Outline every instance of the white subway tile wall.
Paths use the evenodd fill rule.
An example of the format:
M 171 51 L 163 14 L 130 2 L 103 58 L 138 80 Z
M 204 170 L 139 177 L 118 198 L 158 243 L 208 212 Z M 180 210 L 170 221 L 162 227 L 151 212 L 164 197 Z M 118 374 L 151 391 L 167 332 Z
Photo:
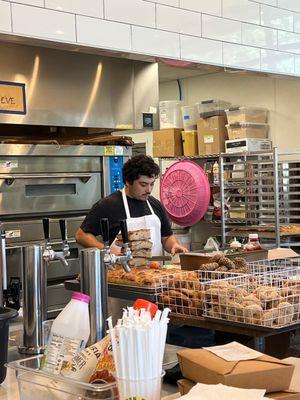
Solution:
M 156 15 L 157 27 L 159 29 L 186 34 L 201 36 L 201 14 L 177 8 L 164 6 L 165 5 L 157 5 L 156 11 Z
M 222 64 L 222 43 L 218 41 L 215 41 L 207 39 L 198 38 L 190 36 L 181 35 L 181 55 L 183 59 L 192 61 L 208 63 L 209 64 Z
M 223 48 L 224 64 L 228 66 L 250 69 L 259 70 L 260 68 L 260 49 L 252 47 L 245 46 L 226 43 L 224 43 Z
M 28 35 L 40 38 L 49 39 L 53 39 L 58 41 L 75 42 L 76 40 L 75 25 L 75 15 L 56 11 L 12 3 L 13 31 L 18 34 Z
M 14 35 L 102 48 L 169 58 L 186 60 L 202 63 L 209 63 L 239 68 L 265 71 L 300 76 L 300 0 L 72 0 L 0 0 L 0 32 Z
M 145 28 L 136 26 L 132 26 L 132 50 L 137 53 L 157 55 L 158 56 L 176 58 L 176 59 L 180 58 L 180 51 L 179 34 L 162 31 L 154 29 Z
M 226 41 L 230 42 L 241 43 L 241 31 L 242 25 L 240 22 L 234 21 L 227 19 L 215 17 L 203 14 L 202 19 L 202 37 L 209 38 L 217 40 Z
M 0 1 L 0 31 L 9 32 L 11 32 L 11 20 L 10 16 L 11 14 L 10 5 L 9 3 L 4 1 Z
M 260 12 L 259 8 L 260 8 L 259 4 L 251 2 L 248 0 L 223 0 L 223 16 L 229 18 L 241 21 L 250 22 L 255 24 L 259 24 L 260 18 Z
M 103 18 L 103 2 L 98 0 L 89 0 L 84 2 L 81 0 L 45 0 L 45 7 L 51 9 L 62 11 L 89 16 Z
M 242 24 L 242 43 L 246 45 L 272 49 L 277 49 L 277 30 L 252 24 Z
M 126 50 L 130 49 L 131 45 L 131 29 L 129 25 L 94 18 L 82 16 L 76 16 L 77 36 L 77 41 L 82 44 L 89 45 L 106 49 L 107 48 L 118 50 Z

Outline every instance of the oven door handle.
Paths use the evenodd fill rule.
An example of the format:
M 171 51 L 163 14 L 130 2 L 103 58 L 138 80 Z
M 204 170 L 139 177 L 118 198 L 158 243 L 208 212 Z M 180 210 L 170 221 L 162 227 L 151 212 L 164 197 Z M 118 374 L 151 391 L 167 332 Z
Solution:
M 0 179 L 4 179 L 6 182 L 6 184 L 10 185 L 17 179 L 51 179 L 60 178 L 58 179 L 65 178 L 77 178 L 81 180 L 83 183 L 87 183 L 92 176 L 91 174 L 81 173 L 49 173 L 47 174 L 0 174 Z

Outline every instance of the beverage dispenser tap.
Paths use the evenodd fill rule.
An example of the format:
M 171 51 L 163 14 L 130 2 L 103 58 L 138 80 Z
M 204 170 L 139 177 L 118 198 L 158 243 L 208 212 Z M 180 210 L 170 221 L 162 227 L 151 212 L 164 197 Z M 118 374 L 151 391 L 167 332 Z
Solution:
M 118 258 L 118 262 L 121 263 L 125 272 L 129 272 L 132 270 L 131 269 L 128 264 L 128 261 L 132 259 L 132 254 L 129 245 L 128 233 L 126 220 L 120 220 L 120 226 L 123 244 L 122 249 L 122 254 L 121 256 L 117 256 Z
M 48 263 L 54 260 L 59 260 L 64 266 L 68 266 L 68 261 L 67 263 L 66 257 L 70 256 L 69 247 L 67 241 L 67 236 L 66 221 L 61 219 L 59 221 L 62 243 L 63 241 L 63 246 L 62 251 L 54 251 L 50 243 L 49 218 L 43 218 L 43 226 L 45 241 L 46 241 L 45 248 L 43 255 L 44 260 Z
M 125 272 L 130 272 L 131 268 L 129 267 L 128 262 L 132 257 L 128 242 L 128 234 L 126 220 L 120 220 L 120 227 L 122 238 L 123 243 L 122 250 L 122 255 L 111 254 L 110 249 L 108 244 L 109 238 L 109 222 L 107 218 L 104 219 L 101 219 L 102 238 L 105 246 L 104 249 L 105 252 L 104 257 L 104 261 L 108 268 L 113 269 L 115 264 L 117 263 L 121 264 Z

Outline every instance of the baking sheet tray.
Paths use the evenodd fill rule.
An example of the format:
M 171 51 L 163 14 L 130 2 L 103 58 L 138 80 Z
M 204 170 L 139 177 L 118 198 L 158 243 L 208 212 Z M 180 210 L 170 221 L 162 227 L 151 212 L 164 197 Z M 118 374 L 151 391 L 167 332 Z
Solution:
M 156 301 L 156 295 L 164 288 L 160 286 L 156 288 L 151 286 L 147 287 L 129 285 L 125 285 L 109 283 L 108 286 L 108 293 L 109 297 L 118 298 L 128 300 L 135 300 L 141 298 L 154 302 Z M 80 291 L 80 283 L 76 280 L 68 280 L 64 282 L 65 289 L 75 291 Z

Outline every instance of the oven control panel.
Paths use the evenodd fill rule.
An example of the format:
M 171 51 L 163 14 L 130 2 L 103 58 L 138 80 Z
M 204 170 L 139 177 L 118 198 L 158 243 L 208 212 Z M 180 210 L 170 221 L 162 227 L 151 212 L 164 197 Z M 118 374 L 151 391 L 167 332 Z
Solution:
M 122 178 L 123 156 L 111 156 L 110 158 L 109 156 L 109 161 L 110 181 L 110 189 L 111 193 L 115 192 L 123 188 L 124 185 L 122 179 Z

